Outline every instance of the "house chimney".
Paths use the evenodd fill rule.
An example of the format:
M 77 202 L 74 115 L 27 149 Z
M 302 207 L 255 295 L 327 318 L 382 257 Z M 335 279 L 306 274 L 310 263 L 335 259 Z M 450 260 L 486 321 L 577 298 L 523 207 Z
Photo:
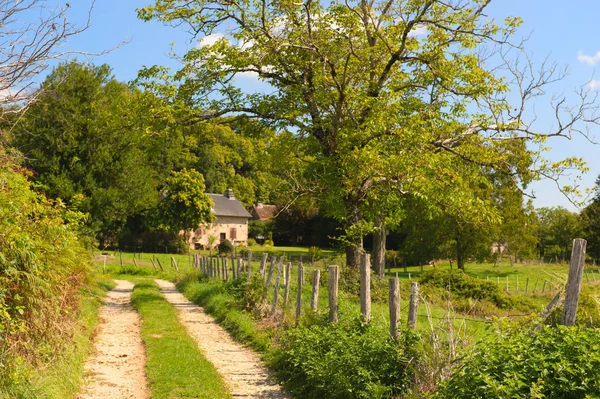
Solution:
M 224 196 L 230 200 L 235 199 L 235 196 L 232 189 L 230 188 L 228 188 L 225 192 Z

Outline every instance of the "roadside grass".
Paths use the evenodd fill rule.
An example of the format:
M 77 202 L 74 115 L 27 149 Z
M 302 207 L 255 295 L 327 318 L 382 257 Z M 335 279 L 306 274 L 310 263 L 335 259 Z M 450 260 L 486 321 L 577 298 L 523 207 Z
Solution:
M 142 338 L 146 348 L 147 357 L 146 372 L 149 384 L 150 395 L 153 399 L 172 398 L 204 398 L 209 399 L 232 398 L 222 377 L 200 351 L 197 345 L 187 333 L 177 318 L 175 309 L 160 293 L 158 286 L 152 281 L 148 280 L 134 279 L 135 285 L 132 295 L 132 304 L 141 315 L 142 323 Z
M 80 290 L 80 308 L 77 320 L 73 327 L 74 332 L 69 343 L 63 343 L 64 349 L 52 348 L 46 348 L 50 351 L 54 350 L 58 353 L 51 362 L 37 367 L 33 370 L 27 382 L 16 387 L 15 391 L 4 393 L 0 387 L 0 398 L 41 399 L 61 399 L 73 397 L 80 389 L 84 378 L 84 365 L 91 351 L 91 347 L 93 342 L 92 337 L 98 324 L 98 310 L 103 303 L 103 299 L 107 291 L 114 287 L 114 282 L 106 278 L 98 278 Z

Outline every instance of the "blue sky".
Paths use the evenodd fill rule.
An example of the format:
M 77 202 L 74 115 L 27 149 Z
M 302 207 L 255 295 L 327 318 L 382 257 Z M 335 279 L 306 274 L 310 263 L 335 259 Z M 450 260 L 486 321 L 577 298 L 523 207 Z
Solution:
M 568 94 L 593 79 L 598 79 L 597 88 L 600 89 L 600 73 L 595 74 L 596 67 L 600 65 L 600 25 L 597 21 L 600 10 L 600 0 L 494 0 L 488 9 L 488 14 L 500 20 L 509 15 L 519 15 L 525 20 L 518 36 L 531 36 L 526 46 L 535 61 L 540 62 L 546 58 L 568 68 L 569 74 L 567 78 L 552 87 L 552 92 Z M 156 22 L 145 23 L 137 19 L 136 9 L 150 3 L 150 0 L 97 0 L 92 13 L 92 27 L 66 44 L 67 48 L 90 52 L 100 52 L 126 42 L 108 54 L 89 58 L 92 62 L 110 64 L 118 80 L 128 81 L 134 78 L 141 67 L 157 64 L 177 67 L 177 62 L 169 57 L 170 50 L 181 54 L 198 42 L 190 43 L 191 36 L 183 29 L 165 26 Z M 547 155 L 552 161 L 571 156 L 581 156 L 592 170 L 583 176 L 580 185 L 585 188 L 593 186 L 596 178 L 600 173 L 600 146 L 591 144 L 580 136 L 572 140 L 560 139 L 552 140 L 547 144 L 553 148 Z M 533 184 L 530 188 L 535 192 L 534 206 L 563 206 L 573 210 L 577 210 L 559 191 L 553 182 L 546 181 Z M 91 0 L 71 0 L 70 20 L 79 26 L 85 23 Z M 540 126 L 551 123 L 546 104 L 536 104 Z M 591 134 L 600 142 L 600 127 L 592 127 Z M 247 77 L 246 87 L 257 83 Z

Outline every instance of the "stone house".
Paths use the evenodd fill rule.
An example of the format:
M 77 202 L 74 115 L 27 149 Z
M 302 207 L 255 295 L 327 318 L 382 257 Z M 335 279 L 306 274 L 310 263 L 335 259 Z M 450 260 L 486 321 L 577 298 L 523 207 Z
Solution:
M 207 194 L 212 198 L 214 206 L 212 211 L 216 218 L 213 222 L 199 226 L 196 230 L 191 232 L 189 239 L 190 249 L 196 249 L 209 248 L 210 244 L 210 237 L 216 237 L 212 247 L 216 246 L 222 241 L 227 240 L 231 241 L 234 245 L 247 245 L 248 235 L 248 220 L 252 217 L 249 213 L 235 196 L 232 189 L 227 189 L 225 194 Z

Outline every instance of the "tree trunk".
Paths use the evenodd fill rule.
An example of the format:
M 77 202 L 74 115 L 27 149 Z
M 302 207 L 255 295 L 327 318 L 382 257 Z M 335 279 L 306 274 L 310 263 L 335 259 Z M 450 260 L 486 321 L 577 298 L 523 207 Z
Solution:
M 386 229 L 384 224 L 382 220 L 378 220 L 378 224 L 375 231 L 373 235 L 373 267 L 378 274 L 380 278 L 383 278 L 385 274 L 385 261 L 386 239 Z
M 361 249 L 361 245 L 354 245 L 348 244 L 345 249 L 346 257 L 346 264 L 348 268 L 358 269 L 360 262 Z

